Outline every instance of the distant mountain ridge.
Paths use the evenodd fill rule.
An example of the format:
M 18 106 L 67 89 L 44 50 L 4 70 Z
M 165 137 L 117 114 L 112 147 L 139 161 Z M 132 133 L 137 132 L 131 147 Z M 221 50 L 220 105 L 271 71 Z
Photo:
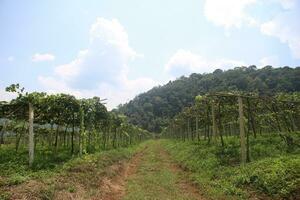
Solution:
M 185 107 L 191 105 L 194 101 L 195 96 L 204 94 L 215 91 L 240 91 L 266 93 L 285 92 L 293 92 L 300 91 L 300 67 L 291 68 L 289 67 L 274 68 L 271 66 L 267 66 L 261 69 L 257 69 L 254 65 L 247 67 L 236 67 L 236 68 L 224 71 L 220 69 L 215 70 L 213 73 L 203 74 L 192 73 L 188 78 L 183 76 L 162 86 L 155 87 L 148 91 L 137 96 L 129 102 L 120 106 L 116 111 L 125 114 L 128 118 L 130 122 L 150 131 L 156 132 L 160 132 L 162 127 L 166 125 L 167 121 Z

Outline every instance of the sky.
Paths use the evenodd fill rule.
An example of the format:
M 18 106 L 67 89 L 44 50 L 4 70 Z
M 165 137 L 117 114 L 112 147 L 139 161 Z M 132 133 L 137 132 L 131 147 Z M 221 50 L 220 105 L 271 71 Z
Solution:
M 96 96 L 107 99 L 107 105 L 110 110 L 121 103 L 127 102 L 140 93 L 167 82 L 183 75 L 187 76 L 192 73 L 209 73 L 219 68 L 225 70 L 240 66 L 255 65 L 259 68 L 270 64 L 275 67 L 286 66 L 295 67 L 300 65 L 300 0 L 162 0 L 57 0 L 29 0 L 25 1 L 17 0 L 0 0 L 0 100 L 9 100 L 13 96 L 5 91 L 5 87 L 13 83 L 19 83 L 28 91 L 43 91 L 51 93 L 68 93 L 80 98 L 86 98 Z

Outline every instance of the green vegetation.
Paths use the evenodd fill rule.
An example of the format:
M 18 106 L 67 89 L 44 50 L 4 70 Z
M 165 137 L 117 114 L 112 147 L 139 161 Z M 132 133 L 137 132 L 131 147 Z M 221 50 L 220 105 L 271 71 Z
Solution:
M 129 158 L 132 152 L 129 147 L 137 145 L 146 139 L 152 136 L 148 131 L 143 130 L 138 127 L 128 123 L 126 117 L 114 113 L 108 112 L 101 99 L 97 97 L 86 99 L 77 99 L 73 96 L 65 94 L 50 95 L 45 93 L 24 93 L 24 89 L 18 83 L 7 87 L 7 91 L 16 92 L 19 96 L 9 102 L 0 102 L 0 199 L 22 199 L 24 194 L 27 198 L 41 194 L 46 195 L 36 197 L 43 199 L 52 199 L 56 191 L 66 190 L 60 187 L 66 183 L 72 181 L 72 184 L 67 186 L 67 191 L 71 193 L 75 193 L 76 189 L 73 184 L 80 184 L 91 187 L 83 190 L 97 189 L 94 182 L 102 175 L 106 173 L 104 168 L 114 163 L 123 159 Z M 67 174 L 65 179 L 72 175 L 72 179 L 61 182 L 60 178 Z M 75 173 L 69 174 L 67 167 L 76 168 Z M 34 184 L 34 189 L 27 191 L 26 187 L 31 188 Z M 52 178 L 59 174 L 58 179 Z M 21 195 L 10 197 L 12 194 Z M 13 188 L 14 192 L 11 192 L 9 188 Z M 22 190 L 17 187 L 21 184 Z
M 258 134 L 269 133 L 270 137 L 273 133 L 277 133 L 285 144 L 287 151 L 292 151 L 299 145 L 299 141 L 292 136 L 292 133 L 300 130 L 299 124 L 300 122 L 300 97 L 299 93 L 287 94 L 278 94 L 272 97 L 260 96 L 256 94 L 234 93 L 211 93 L 204 96 L 197 96 L 195 105 L 185 109 L 174 117 L 170 122 L 167 128 L 164 129 L 163 134 L 164 137 L 176 139 L 198 141 L 202 138 L 209 144 L 219 143 L 224 151 L 226 144 L 223 137 L 237 135 L 240 139 L 240 162 L 244 164 L 251 161 L 251 142 L 255 142 Z
M 40 146 L 36 147 L 36 151 L 35 160 L 31 168 L 28 165 L 28 152 L 26 149 L 22 149 L 17 153 L 14 152 L 14 147 L 11 146 L 1 147 L 0 154 L 0 175 L 2 178 L 0 181 L 0 186 L 4 186 L 15 185 L 22 183 L 31 178 L 37 177 L 42 177 L 50 175 L 59 171 L 65 162 L 75 159 L 67 150 L 56 153 L 47 150 L 43 150 Z
M 184 176 L 178 171 L 174 170 L 172 166 L 172 162 L 161 145 L 159 141 L 152 141 L 148 143 L 148 147 L 143 154 L 141 158 L 140 163 L 137 168 L 137 172 L 128 179 L 126 189 L 127 187 L 126 194 L 123 200 L 139 200 L 143 199 L 156 200 L 166 199 L 179 200 L 192 200 L 196 199 L 187 187 L 181 187 L 180 182 Z
M 108 171 L 108 167 L 125 160 L 127 160 L 132 157 L 135 153 L 145 148 L 145 144 L 141 144 L 125 148 L 121 148 L 104 151 L 93 154 L 89 154 L 79 157 L 73 158 L 61 164 L 58 164 L 53 167 L 54 163 L 49 162 L 49 166 L 42 169 L 35 169 L 29 168 L 26 162 L 19 162 L 15 159 L 13 163 L 7 162 L 1 165 L 1 169 L 8 169 L 6 170 L 1 172 L 0 199 L 18 199 L 25 198 L 48 199 L 52 199 L 59 195 L 67 195 L 69 194 L 76 195 L 77 192 L 84 191 L 81 195 L 85 195 L 86 198 L 89 198 L 97 193 L 102 178 L 106 176 L 114 176 L 113 172 Z M 27 160 L 25 154 L 23 160 Z M 42 157 L 37 157 L 37 159 L 42 159 Z M 27 186 L 31 189 L 26 190 Z M 34 186 L 30 185 L 34 182 Z M 12 190 L 8 188 L 15 188 Z M 14 160 L 11 157 L 10 160 Z M 14 167 L 9 170 L 12 166 Z
M 246 199 L 256 195 L 265 195 L 271 199 L 294 198 L 299 194 L 300 182 L 299 160 L 300 148 L 300 134 L 299 130 L 300 114 L 300 108 L 299 93 L 286 94 L 282 93 L 271 96 L 264 96 L 254 93 L 228 92 L 216 92 L 196 97 L 194 106 L 185 108 L 172 119 L 161 135 L 166 138 L 174 139 L 174 142 L 166 142 L 166 147 L 180 164 L 193 172 L 192 179 L 213 199 L 231 198 Z
M 251 198 L 276 199 L 292 199 L 300 195 L 300 125 L 300 66 L 294 69 L 287 67 L 274 69 L 270 66 L 261 69 L 251 66 L 226 71 L 218 70 L 210 74 L 193 74 L 188 78 L 184 77 L 140 95 L 130 102 L 111 112 L 107 111 L 104 101 L 98 97 L 79 99 L 67 94 L 25 93 L 18 83 L 10 86 L 6 89 L 19 95 L 10 102 L 0 102 L 0 199 L 26 199 L 30 198 L 43 199 L 108 199 L 108 197 L 134 199 L 203 199 L 203 194 L 206 198 L 217 199 L 247 199 Z M 154 136 L 165 138 L 161 140 L 143 142 L 155 135 L 146 130 L 160 132 Z M 196 184 L 197 188 L 189 180 Z
M 300 182 L 300 147 L 295 148 L 292 152 L 286 150 L 286 145 L 278 135 L 265 135 L 259 136 L 251 142 L 251 158 L 252 162 L 244 165 L 239 165 L 238 162 L 240 158 L 239 153 L 240 147 L 238 138 L 232 136 L 224 138 L 225 143 L 225 147 L 218 145 L 212 145 L 203 140 L 195 142 L 190 141 L 186 142 L 175 140 L 164 140 L 163 145 L 171 154 L 174 159 L 183 167 L 191 171 L 190 179 L 199 186 L 201 190 L 210 197 L 214 199 L 229 199 L 233 198 L 242 199 L 246 199 L 252 196 L 262 196 L 266 195 L 266 200 L 269 197 L 273 199 L 291 198 L 299 194 Z M 299 142 L 300 136 L 299 132 L 292 136 Z
M 20 162 L 20 163 L 29 162 L 29 166 L 33 169 L 51 168 L 51 165 L 65 161 L 71 157 L 113 148 L 127 147 L 131 145 L 136 144 L 151 136 L 149 132 L 128 123 L 126 117 L 108 112 L 101 99 L 97 97 L 89 99 L 77 99 L 73 96 L 65 94 L 49 95 L 45 93 L 24 93 L 24 89 L 17 84 L 7 87 L 7 91 L 18 93 L 18 97 L 8 102 L 0 102 L 0 156 L 1 154 L 0 165 L 9 163 Z M 26 150 L 29 154 L 29 158 L 25 158 Z
M 300 91 L 300 83 L 299 79 L 300 75 L 300 67 L 292 68 L 288 67 L 278 68 L 272 68 L 271 66 L 267 66 L 261 69 L 257 69 L 254 65 L 247 67 L 237 67 L 234 69 L 223 71 L 219 69 L 210 74 L 192 74 L 188 77 L 181 77 L 163 86 L 156 87 L 145 93 L 139 95 L 128 103 L 121 105 L 117 111 L 125 114 L 128 118 L 130 123 L 132 123 L 150 131 L 159 133 L 162 129 L 168 125 L 169 120 L 182 110 L 183 108 L 193 104 L 195 96 L 200 95 L 204 95 L 210 92 L 230 92 L 234 91 L 255 92 L 263 95 L 281 92 L 293 92 Z

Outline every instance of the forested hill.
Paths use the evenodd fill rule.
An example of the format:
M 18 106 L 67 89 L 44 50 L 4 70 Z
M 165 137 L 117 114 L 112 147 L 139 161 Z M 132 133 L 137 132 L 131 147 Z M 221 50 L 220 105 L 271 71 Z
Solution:
M 187 77 L 183 76 L 162 86 L 155 87 L 147 92 L 140 94 L 128 103 L 119 106 L 118 111 L 125 114 L 133 124 L 138 125 L 148 130 L 156 132 L 160 132 L 161 128 L 166 124 L 170 117 L 181 111 L 183 107 L 191 105 L 196 95 L 201 95 L 208 92 L 219 91 L 241 91 L 265 93 L 284 92 L 289 92 L 300 91 L 300 67 L 292 68 L 289 67 L 275 68 L 268 66 L 258 70 L 255 66 L 250 66 L 248 67 L 238 67 L 231 70 L 223 71 L 219 69 L 210 74 L 198 74 L 194 73 Z

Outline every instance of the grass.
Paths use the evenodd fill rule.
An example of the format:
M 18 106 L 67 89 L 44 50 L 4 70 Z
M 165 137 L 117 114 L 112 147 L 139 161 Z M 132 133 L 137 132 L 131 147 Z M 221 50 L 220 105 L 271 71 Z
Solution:
M 52 171 L 59 167 L 64 163 L 73 158 L 74 158 L 67 149 L 59 149 L 56 153 L 47 149 L 43 148 L 40 146 L 36 146 L 35 156 L 35 160 L 31 169 L 28 166 L 28 149 L 21 148 L 18 152 L 15 151 L 13 146 L 9 145 L 4 145 L 6 146 L 1 146 L 0 151 L 0 176 L 5 177 L 10 177 L 16 175 L 25 176 L 29 176 L 40 172 L 42 173 L 46 171 Z
M 78 158 L 79 159 L 78 155 L 72 155 L 69 148 L 61 148 L 56 151 L 53 149 L 46 148 L 38 144 L 35 148 L 35 157 L 33 165 L 30 169 L 28 163 L 28 152 L 27 148 L 21 147 L 17 153 L 13 144 L 6 145 L 0 145 L 0 187 L 6 185 L 16 185 L 21 183 L 31 178 L 45 178 L 53 175 L 53 173 L 57 173 L 63 168 L 65 163 L 72 162 Z M 94 153 L 96 157 L 97 156 L 106 150 L 102 150 Z M 120 148 L 123 149 L 128 149 L 126 148 Z
M 127 182 L 126 191 L 126 195 L 123 200 L 162 200 L 160 199 L 169 200 L 191 200 L 193 199 L 187 191 L 182 191 L 177 184 L 180 178 L 180 175 L 171 170 L 169 162 L 170 162 L 169 158 L 161 154 L 161 145 L 157 141 L 153 141 L 148 143 L 148 147 L 145 152 L 135 174 L 131 176 Z
M 93 195 L 93 190 L 97 190 L 99 186 L 99 178 L 106 176 L 113 176 L 113 174 L 107 174 L 106 167 L 123 160 L 129 159 L 135 152 L 143 148 L 143 144 L 125 148 L 121 148 L 104 151 L 73 158 L 67 155 L 67 152 L 61 151 L 57 155 L 49 154 L 41 154 L 37 153 L 35 163 L 32 169 L 27 168 L 27 154 L 25 151 L 17 154 L 8 148 L 4 149 L 2 148 L 0 152 L 0 200 L 13 198 L 17 199 L 21 197 L 29 198 L 48 199 L 53 199 L 58 192 L 73 193 L 84 191 L 84 195 Z M 14 196 L 17 192 L 19 196 Z
M 32 169 L 27 168 L 27 151 L 21 150 L 17 155 L 10 146 L 1 147 L 0 152 L 0 200 L 25 198 L 52 199 L 57 195 L 69 194 L 75 198 L 79 196 L 84 199 L 92 197 L 99 192 L 99 178 L 104 177 L 114 177 L 113 171 L 108 171 L 107 167 L 119 162 L 130 158 L 136 152 L 147 146 L 135 173 L 129 177 L 126 187 L 126 193 L 125 200 L 150 199 L 172 199 L 176 200 L 193 199 L 189 195 L 184 193 L 177 183 L 182 179 L 181 175 L 173 171 L 170 164 L 173 159 L 190 172 L 189 177 L 192 182 L 198 185 L 202 193 L 213 199 L 248 199 L 254 196 L 259 196 L 265 199 L 291 199 L 299 195 L 300 181 L 300 162 L 299 133 L 293 134 L 295 146 L 289 149 L 278 135 L 263 135 L 255 139 L 251 137 L 250 146 L 251 162 L 243 166 L 240 165 L 239 140 L 236 136 L 224 138 L 226 146 L 222 147 L 218 144 L 209 144 L 205 141 L 194 142 L 190 141 L 186 142 L 170 140 L 149 141 L 145 143 L 127 148 L 122 148 L 104 151 L 73 158 L 67 151 L 61 150 L 56 154 L 38 147 L 35 162 Z M 164 148 L 170 153 L 171 158 L 162 153 Z
M 267 198 L 275 199 L 292 198 L 299 194 L 300 182 L 300 155 L 299 147 L 295 146 L 292 152 L 285 144 L 278 135 L 271 135 L 266 136 L 259 136 L 257 139 L 251 138 L 250 148 L 251 158 L 251 162 L 243 166 L 239 165 L 240 159 L 239 139 L 235 137 L 229 137 L 225 139 L 225 148 L 218 145 L 209 145 L 206 141 L 194 142 L 186 142 L 167 140 L 163 140 L 164 147 L 170 152 L 172 156 L 178 163 L 192 172 L 191 179 L 210 197 L 214 199 L 247 199 L 252 196 L 258 195 Z M 295 141 L 299 141 L 299 132 L 293 135 Z

